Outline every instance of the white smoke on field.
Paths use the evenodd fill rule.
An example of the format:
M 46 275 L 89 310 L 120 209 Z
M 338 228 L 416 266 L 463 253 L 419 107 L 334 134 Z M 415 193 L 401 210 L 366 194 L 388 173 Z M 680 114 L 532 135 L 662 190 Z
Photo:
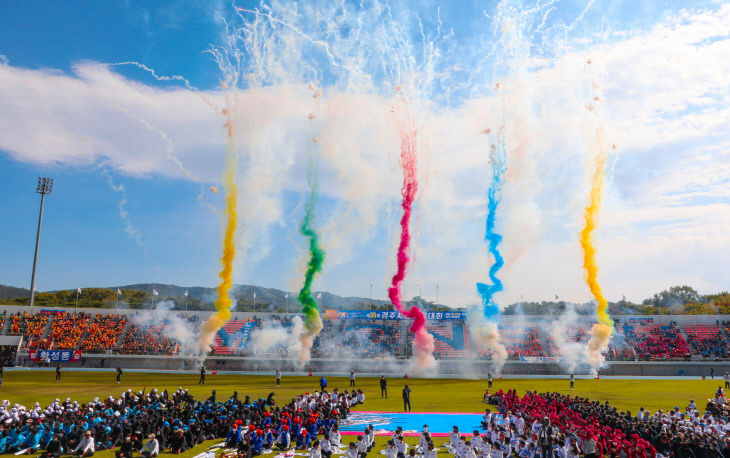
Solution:
M 249 338 L 247 347 L 250 354 L 254 356 L 274 356 L 278 358 L 283 358 L 293 364 L 296 368 L 301 369 L 305 363 L 301 357 L 303 349 L 301 338 L 299 338 L 305 330 L 303 321 L 301 317 L 297 316 L 292 318 L 291 327 L 287 328 L 279 320 L 271 319 L 263 321 L 261 327 L 253 330 Z
M 587 346 L 586 339 L 579 339 L 577 334 L 580 327 L 579 318 L 573 306 L 568 305 L 565 312 L 549 325 L 549 334 L 555 346 L 561 367 L 565 368 L 568 373 L 573 373 L 581 366 L 585 366 Z
M 132 314 L 130 318 L 134 325 L 143 330 L 149 327 L 158 326 L 162 325 L 161 332 L 163 336 L 176 341 L 179 345 L 178 353 L 185 355 L 199 355 L 199 348 L 197 344 L 197 337 L 198 331 L 193 323 L 185 319 L 177 313 L 173 312 L 175 304 L 172 300 L 164 300 L 157 303 L 154 310 L 145 310 Z
M 478 307 L 473 307 L 469 309 L 466 324 L 467 324 L 472 342 L 475 348 L 471 359 L 479 359 L 479 350 L 486 349 L 490 351 L 495 374 L 500 374 L 508 356 L 507 349 L 501 340 L 497 322 L 487 320 L 483 315 L 482 310 Z

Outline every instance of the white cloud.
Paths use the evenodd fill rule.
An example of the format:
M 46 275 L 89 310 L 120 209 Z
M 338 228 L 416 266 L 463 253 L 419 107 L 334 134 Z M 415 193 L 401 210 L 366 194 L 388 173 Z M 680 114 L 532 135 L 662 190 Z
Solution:
M 722 266 L 728 253 L 730 171 L 727 134 L 730 129 L 730 98 L 727 81 L 730 50 L 730 5 L 714 11 L 684 12 L 645 31 L 623 33 L 618 41 L 567 54 L 548 65 L 503 82 L 507 91 L 505 115 L 509 170 L 498 222 L 508 263 L 502 273 L 507 291 L 497 297 L 502 302 L 553 297 L 587 300 L 577 236 L 587 191 L 584 113 L 594 81 L 605 99 L 607 136 L 619 154 L 608 186 L 598 234 L 600 276 L 608 297 L 639 299 L 674 283 L 689 283 L 708 290 L 725 289 Z M 325 269 L 350 268 L 352 280 L 319 286 L 338 292 L 362 294 L 362 280 L 352 259 L 368 260 L 376 254 L 363 251 L 363 245 L 385 226 L 394 244 L 398 214 L 394 212 L 400 184 L 398 135 L 391 111 L 392 101 L 360 85 L 357 89 L 326 89 L 318 99 L 305 84 L 283 83 L 236 93 L 237 146 L 240 156 L 241 245 L 249 252 L 238 266 L 244 273 L 269 254 L 271 224 L 292 224 L 281 207 L 286 191 L 304 191 L 307 155 L 320 155 L 322 192 L 338 201 L 334 214 L 318 216 L 329 253 Z M 150 176 L 159 174 L 208 182 L 219 181 L 225 143 L 220 110 L 224 102 L 220 91 L 196 92 L 184 89 L 162 89 L 126 79 L 105 66 L 85 61 L 76 65 L 72 74 L 0 65 L 0 148 L 17 160 L 39 164 L 56 163 L 71 165 L 101 164 L 124 174 Z M 477 301 L 475 283 L 486 279 L 489 262 L 483 240 L 485 193 L 489 183 L 488 136 L 479 134 L 486 128 L 498 128 L 494 96 L 489 92 L 457 106 L 413 108 L 419 133 L 421 197 L 414 222 L 416 234 L 415 261 L 405 287 L 421 284 L 425 296 L 434 299 L 436 281 L 440 286 L 440 300 L 458 304 Z M 393 257 L 380 261 L 384 283 L 393 272 Z

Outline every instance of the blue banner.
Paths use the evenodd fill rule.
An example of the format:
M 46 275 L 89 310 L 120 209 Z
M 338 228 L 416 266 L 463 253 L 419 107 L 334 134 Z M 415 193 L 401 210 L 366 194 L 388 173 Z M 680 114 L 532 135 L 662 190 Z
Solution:
M 379 311 L 357 310 L 344 311 L 326 310 L 325 315 L 325 319 L 348 319 L 353 320 L 357 319 L 370 320 L 403 320 L 408 318 L 396 311 Z M 454 311 L 446 312 L 431 312 L 425 312 L 427 320 L 434 321 L 443 321 L 466 320 L 467 313 Z
M 48 359 L 52 362 L 66 362 L 79 361 L 81 357 L 81 350 L 32 350 L 28 352 L 30 361 L 44 361 Z

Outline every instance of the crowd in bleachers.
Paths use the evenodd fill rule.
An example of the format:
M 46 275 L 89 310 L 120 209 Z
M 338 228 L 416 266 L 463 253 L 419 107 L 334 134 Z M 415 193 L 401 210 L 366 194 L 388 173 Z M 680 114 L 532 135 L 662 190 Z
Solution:
M 514 343 L 507 346 L 508 355 L 512 359 L 519 359 L 527 356 L 532 357 L 541 356 L 545 356 L 539 334 L 536 327 L 530 327 L 519 343 Z
M 8 335 L 22 335 L 26 343 L 45 341 L 50 349 L 80 349 L 85 352 L 99 352 L 119 351 L 126 354 L 169 354 L 175 352 L 180 342 L 165 334 L 169 327 L 168 319 L 147 323 L 135 314 L 129 315 L 111 313 L 93 314 L 45 310 L 32 315 L 26 312 L 0 315 L 0 328 Z M 609 360 L 655 360 L 697 358 L 730 358 L 730 322 L 718 321 L 713 324 L 657 324 L 650 320 L 645 322 L 617 323 L 615 336 L 606 355 Z M 314 341 L 312 357 L 321 358 L 348 356 L 375 358 L 390 356 L 411 357 L 413 335 L 407 328 L 407 324 L 399 320 L 365 319 L 325 319 L 323 331 Z M 489 349 L 475 348 L 470 338 L 468 324 L 461 320 L 427 321 L 427 329 L 434 338 L 436 359 L 467 358 L 476 352 L 480 357 L 489 357 Z M 520 327 L 507 325 L 500 327 L 500 337 L 512 361 L 528 357 L 556 357 L 560 350 L 547 332 L 541 332 L 537 326 Z M 251 335 L 266 325 L 261 318 L 239 319 L 230 319 L 216 335 L 211 350 L 211 354 L 249 356 L 257 353 L 249 345 Z M 565 332 L 566 341 L 586 343 L 590 335 L 590 324 L 568 326 Z M 288 329 L 292 327 L 292 315 L 276 315 L 265 318 L 268 324 L 274 323 Z M 179 314 L 194 335 L 201 323 L 199 316 Z M 282 348 L 271 350 L 272 354 L 287 352 L 282 344 Z M 129 320 L 138 324 L 128 327 Z
M 127 322 L 126 316 L 113 314 L 96 314 L 89 325 L 88 332 L 81 345 L 81 351 L 98 353 L 105 352 L 115 347 L 121 334 L 125 327 Z
M 652 325 L 640 327 L 625 325 L 624 330 L 626 339 L 636 350 L 637 354 L 640 359 L 677 359 L 684 358 L 688 355 L 689 349 L 687 343 L 681 334 L 680 328 L 674 322 L 667 326 L 662 326 Z
M 325 320 L 322 331 L 315 339 L 312 350 L 313 357 L 322 358 L 349 355 L 374 358 L 392 355 L 397 357 L 401 352 L 401 339 L 400 326 L 398 322 L 374 322 L 370 320 Z
M 164 335 L 164 325 L 146 326 L 139 326 L 133 323 L 129 329 L 120 348 L 120 352 L 124 354 L 169 354 L 173 353 L 177 343 L 172 339 Z
M 27 311 L 22 313 L 15 313 L 10 316 L 8 335 L 18 335 L 26 337 L 28 339 L 37 339 L 41 337 L 45 330 L 48 320 L 48 316 L 40 313 L 34 314 L 29 314 Z
M 685 326 L 688 338 L 688 343 L 692 350 L 692 353 L 699 354 L 706 358 L 716 357 L 723 358 L 728 358 L 728 340 L 720 331 L 719 326 L 696 325 L 698 326 Z
M 51 325 L 51 330 L 48 339 L 52 341 L 54 349 L 75 349 L 86 329 L 91 318 L 90 314 L 83 313 L 65 313 L 61 315 L 57 315 L 54 319 Z

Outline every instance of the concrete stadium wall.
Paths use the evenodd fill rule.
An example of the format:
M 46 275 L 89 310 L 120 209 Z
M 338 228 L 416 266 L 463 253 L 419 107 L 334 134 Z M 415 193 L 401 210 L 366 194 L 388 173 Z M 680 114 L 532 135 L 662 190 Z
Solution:
M 352 370 L 364 374 L 385 374 L 393 376 L 402 376 L 407 373 L 408 361 L 395 359 L 350 360 L 336 359 L 315 359 L 300 367 L 289 360 L 273 358 L 269 359 L 230 357 L 208 357 L 203 361 L 209 370 L 213 370 L 257 373 L 274 371 L 278 368 L 285 372 L 312 372 L 347 375 Z M 599 374 L 609 376 L 642 376 L 646 377 L 659 376 L 709 376 L 711 367 L 716 377 L 720 379 L 725 371 L 730 372 L 730 361 L 695 362 L 691 361 L 655 362 L 609 362 L 600 370 Z M 131 369 L 168 370 L 185 370 L 196 371 L 200 369 L 202 358 L 188 358 L 176 356 L 161 356 L 103 355 L 85 354 L 82 362 L 64 364 L 69 367 L 99 368 L 103 359 L 105 368 L 121 367 Z M 492 365 L 490 361 L 440 360 L 438 376 L 453 376 L 475 378 L 485 378 Z M 506 362 L 502 373 L 509 376 L 563 376 L 567 374 L 566 370 L 555 362 L 515 362 Z M 27 353 L 19 353 L 18 357 L 25 358 Z

